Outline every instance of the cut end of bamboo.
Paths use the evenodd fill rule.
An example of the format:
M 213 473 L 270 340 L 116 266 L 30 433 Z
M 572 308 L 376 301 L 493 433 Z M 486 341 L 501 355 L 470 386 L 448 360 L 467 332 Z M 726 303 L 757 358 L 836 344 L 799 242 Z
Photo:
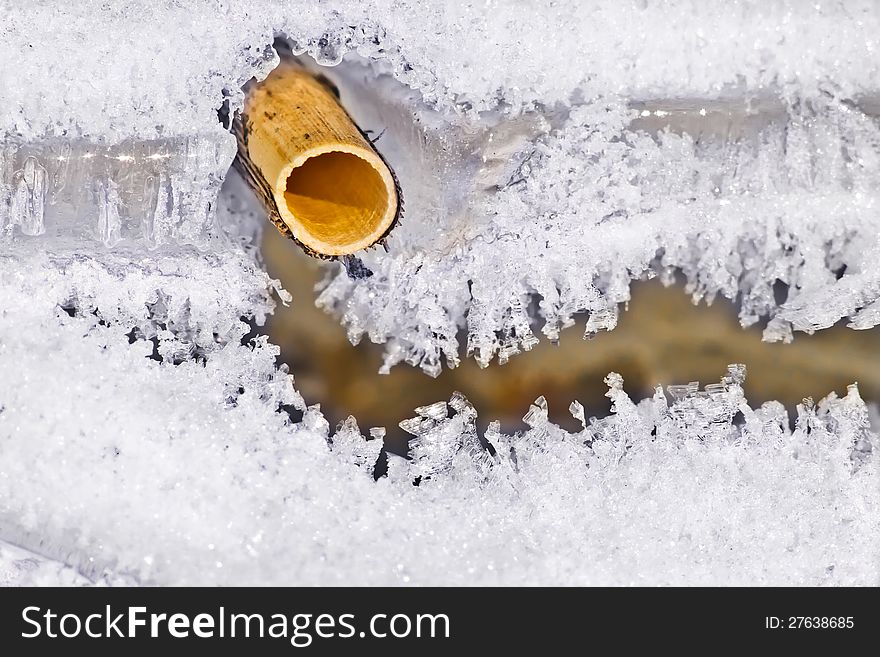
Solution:
M 327 150 L 309 154 L 293 165 L 283 185 L 276 189 L 276 199 L 282 218 L 296 238 L 312 250 L 327 255 L 347 255 L 371 246 L 384 236 L 395 219 L 397 207 L 397 196 L 393 178 L 382 160 L 374 152 L 352 148 L 345 150 Z
M 248 93 L 241 122 L 237 128 L 240 167 L 268 208 L 280 230 L 300 243 L 310 253 L 321 256 L 341 256 L 351 254 L 374 245 L 388 233 L 397 218 L 400 200 L 395 179 L 389 167 L 353 122 L 336 97 L 324 84 L 294 62 L 283 61 L 267 78 Z

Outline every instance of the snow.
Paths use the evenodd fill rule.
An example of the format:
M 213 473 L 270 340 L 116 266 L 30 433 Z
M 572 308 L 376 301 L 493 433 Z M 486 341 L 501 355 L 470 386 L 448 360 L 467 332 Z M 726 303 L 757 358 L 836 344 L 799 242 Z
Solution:
M 222 103 L 241 106 L 241 84 L 275 65 L 274 36 L 324 65 L 361 127 L 384 133 L 377 144 L 397 173 L 404 191 L 405 218 L 386 246 L 362 256 L 373 276 L 354 280 L 332 264 L 317 303 L 338 314 L 352 337 L 387 344 L 386 369 L 404 361 L 433 374 L 458 363 L 463 349 L 487 366 L 551 338 L 586 311 L 586 334 L 613 328 L 633 278 L 684 274 L 695 299 L 739 298 L 743 325 L 767 319 L 766 339 L 787 340 L 847 318 L 856 329 L 880 323 L 880 281 L 876 179 L 880 172 L 878 10 L 872 3 L 557 3 L 537 11 L 520 2 L 417 3 L 389 2 L 238 2 L 2 3 L 0 13 L 0 464 L 0 580 L 11 583 L 274 584 L 875 584 L 880 581 L 877 438 L 857 389 L 798 407 L 792 427 L 781 404 L 749 405 L 742 393 L 743 371 L 734 365 L 714 387 L 674 386 L 634 405 L 616 374 L 607 377 L 614 412 L 602 419 L 573 404 L 584 430 L 572 434 L 549 422 L 543 398 L 526 411 L 528 430 L 512 435 L 477 431 L 478 410 L 460 395 L 419 409 L 400 425 L 413 434 L 410 461 L 389 456 L 388 476 L 373 481 L 383 430 L 361 432 L 354 417 L 332 431 L 317 406 L 308 409 L 259 326 L 286 293 L 262 270 L 257 247 L 262 217 L 230 167 L 235 143 L 216 117 Z M 789 291 L 781 304 L 774 295 L 781 282 Z
M 589 421 L 583 431 L 571 434 L 548 422 L 540 399 L 527 416 L 528 432 L 504 436 L 492 425 L 484 436 L 495 452 L 483 447 L 475 430 L 476 411 L 458 396 L 443 410 L 423 411 L 409 462 L 392 456 L 388 477 L 375 483 L 371 476 L 379 442 L 367 440 L 351 420 L 334 433 L 315 407 L 307 411 L 302 423 L 292 424 L 277 407 L 301 404 L 287 375 L 274 369 L 275 349 L 261 340 L 252 345 L 231 344 L 215 349 L 205 362 L 160 363 L 144 357 L 151 347 L 142 341 L 130 345 L 120 329 L 69 316 L 4 344 L 2 365 L 9 383 L 0 420 L 3 460 L 0 493 L 3 538 L 72 564 L 91 578 L 127 577 L 144 584 L 457 584 L 582 584 L 685 583 L 865 584 L 877 581 L 876 540 L 878 533 L 876 435 L 868 429 L 867 409 L 853 386 L 847 396 L 800 409 L 793 433 L 779 405 L 747 406 L 735 377 L 703 394 L 690 393 L 670 405 L 662 393 L 636 406 L 627 398 L 616 375 L 609 376 L 614 415 Z M 36 341 L 69 342 L 63 351 L 41 351 Z M 737 411 L 745 418 L 741 426 L 732 422 Z
M 74 569 L 55 561 L 49 560 L 17 547 L 0 541 L 0 587 L 23 586 L 86 586 L 91 584 L 90 580 L 77 573 Z

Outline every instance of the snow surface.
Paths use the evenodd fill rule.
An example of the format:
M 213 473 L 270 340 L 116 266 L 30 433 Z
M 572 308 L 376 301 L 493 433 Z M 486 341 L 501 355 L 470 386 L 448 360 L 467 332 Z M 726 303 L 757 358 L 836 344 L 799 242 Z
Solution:
M 587 333 L 613 327 L 632 278 L 684 272 L 695 298 L 739 298 L 744 325 L 768 318 L 767 339 L 791 339 L 793 330 L 817 331 L 847 317 L 855 329 L 880 323 L 879 219 L 877 211 L 880 12 L 874 3 L 552 3 L 439 3 L 338 2 L 237 2 L 3 3 L 0 7 L 0 388 L 0 540 L 0 572 L 10 583 L 80 582 L 307 584 L 576 584 L 599 583 L 873 584 L 880 583 L 877 440 L 857 390 L 798 407 L 793 430 L 780 404 L 747 405 L 736 366 L 714 387 L 674 387 L 634 406 L 614 373 L 608 376 L 613 415 L 585 421 L 574 435 L 548 422 L 542 399 L 528 411 L 523 434 L 476 433 L 476 411 L 461 396 L 423 409 L 403 426 L 413 434 L 411 461 L 390 457 L 387 477 L 372 481 L 382 441 L 362 435 L 353 419 L 332 432 L 317 406 L 307 409 L 266 337 L 246 338 L 286 294 L 261 268 L 256 246 L 262 219 L 235 175 L 216 196 L 234 154 L 234 141 L 216 118 L 223 100 L 238 108 L 244 81 L 272 69 L 276 34 L 325 65 L 362 127 L 386 132 L 377 144 L 402 179 L 405 219 L 383 250 L 362 256 L 374 276 L 353 281 L 335 264 L 317 302 L 340 315 L 352 338 L 387 343 L 386 368 L 406 360 L 432 374 L 460 360 L 459 332 L 480 364 L 505 359 L 574 323 L 573 315 L 588 310 Z M 33 560 L 12 544 L 58 561 Z M 305 411 L 302 422 L 291 422 L 289 408 Z

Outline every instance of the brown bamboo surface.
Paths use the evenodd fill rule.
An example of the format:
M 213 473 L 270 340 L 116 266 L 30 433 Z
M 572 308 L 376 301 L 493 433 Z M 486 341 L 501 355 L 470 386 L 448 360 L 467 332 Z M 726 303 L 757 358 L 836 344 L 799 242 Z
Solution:
M 374 245 L 388 233 L 398 215 L 399 195 L 394 174 L 349 116 L 331 89 L 294 61 L 284 59 L 262 83 L 252 84 L 248 91 L 242 116 L 233 123 L 239 147 L 236 165 L 254 189 L 282 234 L 297 240 L 309 254 L 325 257 L 347 255 Z

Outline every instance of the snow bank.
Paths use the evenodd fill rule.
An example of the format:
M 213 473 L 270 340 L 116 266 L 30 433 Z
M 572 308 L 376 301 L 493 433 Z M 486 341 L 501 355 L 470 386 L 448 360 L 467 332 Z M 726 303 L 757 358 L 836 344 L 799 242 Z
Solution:
M 636 407 L 622 391 L 619 377 L 609 376 L 615 413 L 571 435 L 548 422 L 542 399 L 527 414 L 528 431 L 508 437 L 491 426 L 482 443 L 475 430 L 476 412 L 461 397 L 427 408 L 403 426 L 415 433 L 412 462 L 390 456 L 388 477 L 374 482 L 371 474 L 381 443 L 363 437 L 352 419 L 333 433 L 315 407 L 296 425 L 276 409 L 301 403 L 288 376 L 273 365 L 276 349 L 261 339 L 250 345 L 226 344 L 199 360 L 157 362 L 146 357 L 153 345 L 139 340 L 131 345 L 122 328 L 64 314 L 24 332 L 10 330 L 6 319 L 0 363 L 6 379 L 0 423 L 0 536 L 66 562 L 90 577 L 150 583 L 299 584 L 584 584 L 681 583 L 868 584 L 878 581 L 876 554 L 878 530 L 876 436 L 868 430 L 867 411 L 854 386 L 846 397 L 800 408 L 794 433 L 778 403 L 750 409 L 734 376 L 702 393 L 673 388 L 671 404 L 662 393 Z

